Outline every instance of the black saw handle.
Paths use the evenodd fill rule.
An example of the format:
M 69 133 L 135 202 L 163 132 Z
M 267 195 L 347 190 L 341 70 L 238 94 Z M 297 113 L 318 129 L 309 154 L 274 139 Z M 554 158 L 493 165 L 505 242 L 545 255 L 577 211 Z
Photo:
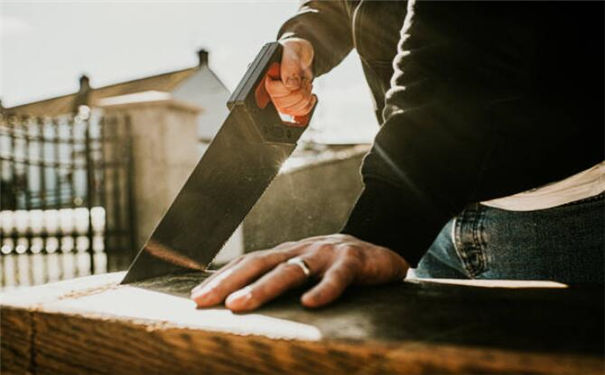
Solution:
M 227 105 L 230 111 L 236 111 L 253 123 L 253 127 L 257 130 L 263 142 L 272 143 L 282 143 L 295 144 L 306 128 L 317 105 L 317 100 L 309 114 L 301 117 L 295 117 L 296 122 L 288 122 L 281 119 L 264 86 L 264 80 L 267 75 L 274 79 L 279 78 L 279 66 L 281 59 L 283 47 L 277 42 L 272 42 L 264 45 L 254 60 L 249 66 L 244 76 L 228 100 Z

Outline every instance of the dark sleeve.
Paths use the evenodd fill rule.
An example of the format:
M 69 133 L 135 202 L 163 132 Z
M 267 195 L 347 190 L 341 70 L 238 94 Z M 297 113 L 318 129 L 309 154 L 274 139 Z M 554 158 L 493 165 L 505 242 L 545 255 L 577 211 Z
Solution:
M 512 194 L 562 179 L 600 162 L 603 157 L 603 4 L 536 3 L 520 8 L 505 3 L 489 4 L 451 2 L 448 6 L 432 2 L 417 2 L 414 9 L 409 8 L 401 33 L 392 85 L 386 96 L 385 121 L 361 167 L 365 186 L 342 232 L 397 251 L 414 267 L 426 251 L 444 224 L 469 204 Z M 564 28 L 570 19 L 583 19 L 583 23 Z
M 303 1 L 296 15 L 285 22 L 278 33 L 278 40 L 293 37 L 298 37 L 308 40 L 314 48 L 313 74 L 319 76 L 329 71 L 344 59 L 353 47 L 351 27 L 347 1 Z

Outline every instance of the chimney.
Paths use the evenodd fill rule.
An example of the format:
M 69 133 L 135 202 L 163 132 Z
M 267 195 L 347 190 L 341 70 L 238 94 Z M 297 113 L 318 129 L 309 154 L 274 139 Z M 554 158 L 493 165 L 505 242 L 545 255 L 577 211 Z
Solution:
M 84 93 L 90 90 L 90 81 L 88 76 L 84 74 L 82 74 L 79 79 L 80 88 L 79 89 L 79 93 Z
M 91 89 L 89 77 L 84 74 L 80 76 L 79 81 L 80 86 L 78 91 L 75 96 L 72 109 L 73 113 L 78 113 L 80 106 L 89 106 L 90 94 Z
M 202 48 L 197 52 L 198 56 L 198 66 L 200 67 L 209 65 L 208 64 L 208 60 L 209 52 L 206 50 Z

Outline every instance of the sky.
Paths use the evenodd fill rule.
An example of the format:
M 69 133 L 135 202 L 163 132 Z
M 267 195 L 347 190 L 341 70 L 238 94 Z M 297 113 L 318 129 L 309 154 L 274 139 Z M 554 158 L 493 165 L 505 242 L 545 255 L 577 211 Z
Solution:
M 280 25 L 295 13 L 298 6 L 297 1 L 107 1 L 12 1 L 0 0 L 0 97 L 5 107 L 73 92 L 78 89 L 78 77 L 84 73 L 89 76 L 93 87 L 104 85 L 193 66 L 197 64 L 196 50 L 203 47 L 210 51 L 209 65 L 230 90 L 236 86 L 247 66 L 264 43 L 275 40 Z M 370 142 L 378 127 L 373 112 L 370 93 L 365 81 L 357 55 L 353 51 L 343 63 L 331 72 L 317 79 L 314 84 L 320 103 L 315 113 L 314 128 L 319 129 L 319 138 L 329 142 Z

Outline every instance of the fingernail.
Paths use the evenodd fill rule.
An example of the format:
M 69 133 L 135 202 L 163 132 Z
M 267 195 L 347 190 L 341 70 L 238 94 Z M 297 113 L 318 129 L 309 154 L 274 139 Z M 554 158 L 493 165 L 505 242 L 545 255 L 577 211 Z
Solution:
M 251 290 L 248 286 L 244 288 L 239 290 L 233 293 L 228 296 L 225 302 L 228 305 L 241 305 L 246 303 L 246 302 L 252 298 Z
M 191 291 L 191 296 L 190 298 L 195 301 L 198 305 L 209 303 L 213 296 L 214 288 L 213 289 L 211 285 L 205 285 L 205 286 L 197 288 Z
M 192 290 L 190 296 L 190 298 L 194 300 L 198 303 L 204 303 L 211 294 L 212 290 L 213 289 L 206 286 L 203 287 L 197 287 Z
M 305 293 L 301 298 L 301 302 L 304 306 L 309 307 L 315 307 L 317 304 L 317 300 L 318 294 L 316 293 Z
M 209 295 L 219 286 L 222 281 L 230 276 L 233 270 L 227 270 L 213 278 L 214 279 L 207 280 L 193 288 L 190 295 L 192 299 L 203 299 Z
M 203 284 L 202 284 L 195 286 L 191 291 L 191 293 L 192 295 L 203 290 L 205 287 L 205 285 Z
M 300 301 L 303 306 L 308 307 L 313 307 L 313 305 L 312 301 L 308 298 L 302 297 Z

